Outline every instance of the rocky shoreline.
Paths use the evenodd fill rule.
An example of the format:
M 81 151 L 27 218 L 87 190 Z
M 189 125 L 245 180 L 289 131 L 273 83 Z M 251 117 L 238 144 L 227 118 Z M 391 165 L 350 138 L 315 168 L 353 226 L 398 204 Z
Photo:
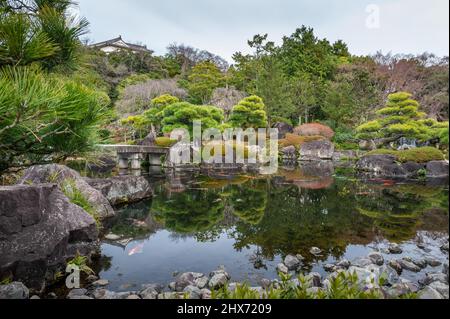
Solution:
M 304 290 L 309 298 L 325 298 L 330 292 L 338 277 L 356 278 L 356 285 L 361 292 L 377 294 L 377 298 L 384 299 L 414 298 L 421 299 L 449 299 L 449 275 L 448 258 L 449 244 L 448 239 L 439 239 L 439 247 L 431 246 L 427 238 L 416 238 L 417 250 L 423 251 L 422 257 L 408 257 L 404 252 L 402 246 L 395 244 L 386 244 L 381 246 L 362 258 L 358 258 L 352 261 L 344 259 L 323 266 L 326 276 L 316 272 L 304 273 L 303 269 L 305 257 L 298 255 L 287 255 L 282 262 L 276 266 L 281 279 L 261 279 L 256 287 L 244 286 L 258 298 L 263 299 L 269 298 L 271 291 L 284 288 L 288 286 Z M 88 276 L 84 281 L 83 288 L 70 290 L 66 294 L 57 296 L 54 292 L 39 296 L 34 294 L 21 282 L 15 282 L 0 286 L 0 299 L 54 299 L 58 298 L 67 299 L 85 300 L 100 299 L 145 299 L 149 300 L 164 299 L 210 299 L 218 296 L 217 292 L 225 289 L 230 294 L 243 287 L 245 283 L 234 282 L 223 265 L 208 274 L 193 272 L 186 272 L 179 274 L 174 274 L 174 280 L 166 285 L 156 284 L 145 284 L 138 290 L 116 292 L 108 289 L 109 281 L 93 275 Z M 319 258 L 323 253 L 319 247 L 312 247 L 309 253 Z M 407 279 L 412 274 L 419 274 L 416 280 Z M 440 251 L 440 258 L 435 258 L 432 252 Z

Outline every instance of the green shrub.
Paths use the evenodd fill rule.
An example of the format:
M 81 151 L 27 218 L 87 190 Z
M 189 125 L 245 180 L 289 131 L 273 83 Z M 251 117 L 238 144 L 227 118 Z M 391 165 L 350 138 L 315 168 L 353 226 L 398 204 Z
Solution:
M 385 149 L 381 149 L 372 151 L 366 154 L 366 156 L 375 155 L 392 155 L 396 157 L 398 161 L 403 163 L 410 162 L 426 163 L 432 161 L 437 161 L 445 159 L 443 153 L 439 149 L 432 147 L 421 147 L 423 148 L 418 148 L 407 150 L 401 151 Z
M 78 251 L 77 254 L 72 260 L 68 261 L 68 265 L 73 265 L 79 268 L 79 270 L 87 275 L 92 275 L 96 273 L 88 266 L 88 261 L 87 257 L 80 255 L 80 253 Z

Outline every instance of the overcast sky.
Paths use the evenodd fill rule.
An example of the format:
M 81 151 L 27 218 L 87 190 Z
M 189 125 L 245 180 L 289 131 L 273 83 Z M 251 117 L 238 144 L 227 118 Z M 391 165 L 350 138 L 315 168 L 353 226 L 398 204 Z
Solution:
M 379 50 L 396 53 L 413 53 L 432 52 L 441 56 L 449 54 L 449 0 L 444 0 L 78 0 L 80 13 L 91 22 L 90 40 L 98 42 L 122 35 L 125 41 L 144 43 L 158 54 L 164 54 L 168 44 L 173 42 L 186 44 L 218 54 L 231 61 L 231 56 L 237 51 L 248 52 L 247 41 L 256 34 L 268 33 L 271 40 L 279 43 L 283 35 L 290 35 L 302 24 L 313 27 L 318 36 L 327 38 L 331 41 L 342 39 L 349 45 L 351 53 L 364 55 L 374 53 Z M 372 3 L 379 7 L 379 20 L 377 7 L 370 6 Z

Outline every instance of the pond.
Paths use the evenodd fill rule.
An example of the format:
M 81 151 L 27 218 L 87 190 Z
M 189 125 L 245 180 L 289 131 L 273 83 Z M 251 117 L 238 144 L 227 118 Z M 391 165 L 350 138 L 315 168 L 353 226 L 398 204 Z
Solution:
M 301 254 L 305 259 L 304 272 L 315 271 L 325 275 L 324 265 L 344 259 L 352 261 L 365 256 L 376 248 L 382 251 L 392 242 L 401 244 L 405 255 L 412 257 L 433 257 L 447 263 L 448 257 L 439 250 L 439 242 L 448 237 L 449 220 L 448 185 L 434 186 L 423 183 L 399 183 L 388 180 L 359 180 L 348 174 L 338 173 L 321 177 L 305 176 L 304 171 L 297 169 L 280 169 L 278 173 L 269 177 L 237 174 L 177 175 L 154 183 L 155 195 L 152 200 L 118 208 L 118 216 L 107 231 L 122 238 L 114 241 L 104 240 L 102 246 L 103 259 L 99 269 L 101 278 L 109 280 L 109 289 L 116 291 L 128 291 L 143 284 L 154 283 L 167 284 L 174 280 L 174 274 L 190 271 L 208 274 L 223 264 L 235 282 L 247 281 L 255 286 L 262 278 L 277 279 L 276 267 L 287 254 Z M 314 256 L 309 252 L 313 246 L 322 249 L 322 256 Z M 410 279 L 419 279 L 423 274 L 408 273 L 403 276 Z M 427 242 L 427 248 L 418 249 L 417 240 Z

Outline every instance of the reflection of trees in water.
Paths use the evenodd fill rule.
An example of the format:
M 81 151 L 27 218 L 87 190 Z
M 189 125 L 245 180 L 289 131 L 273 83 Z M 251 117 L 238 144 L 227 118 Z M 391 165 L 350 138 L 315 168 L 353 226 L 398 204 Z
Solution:
M 222 220 L 224 216 L 224 204 L 220 195 L 212 191 L 190 190 L 185 192 L 172 194 L 169 198 L 162 194 L 154 199 L 152 210 L 157 221 L 163 223 L 167 229 L 181 234 L 193 234 L 208 231 Z
M 264 216 L 267 204 L 267 199 L 268 195 L 266 187 L 266 181 L 262 181 L 254 180 L 242 186 L 233 186 L 231 189 L 231 195 L 229 198 L 229 204 L 234 215 L 238 217 L 243 222 L 252 225 L 256 225 L 260 223 Z
M 287 185 L 277 188 L 267 188 L 268 198 L 265 214 L 259 224 L 238 223 L 234 234 L 237 250 L 254 245 L 261 247 L 263 256 L 270 258 L 278 254 L 285 255 L 289 253 L 301 253 L 307 258 L 309 249 L 314 246 L 320 247 L 326 252 L 324 259 L 329 254 L 338 257 L 342 256 L 350 242 L 366 244 L 372 241 L 374 235 L 371 231 L 369 219 L 357 213 L 351 208 L 354 203 L 350 192 L 339 192 L 340 188 L 337 184 L 330 188 L 321 190 L 312 190 L 300 189 L 293 185 Z
M 156 191 L 157 195 L 153 200 L 151 214 L 147 216 L 151 203 L 144 204 L 125 210 L 125 217 L 148 221 L 149 216 L 154 217 L 154 225 L 162 224 L 179 239 L 193 236 L 200 242 L 216 241 L 226 229 L 229 236 L 235 239 L 235 247 L 238 251 L 255 245 L 260 255 L 267 259 L 272 259 L 277 255 L 300 254 L 310 259 L 309 249 L 314 246 L 321 248 L 324 252 L 323 261 L 330 256 L 340 258 L 345 252 L 349 244 L 368 244 L 374 241 L 379 235 L 392 241 L 402 241 L 414 238 L 417 231 L 423 229 L 448 230 L 448 190 L 412 185 L 400 185 L 389 187 L 348 180 L 337 179 L 332 186 L 322 189 L 305 189 L 294 183 L 298 178 L 290 173 L 291 184 L 287 183 L 286 175 L 282 180 L 275 178 L 270 181 L 249 178 L 232 183 L 219 183 L 212 189 L 205 188 L 205 181 L 194 184 L 205 189 L 189 189 L 180 193 L 169 193 L 161 189 Z
M 441 188 L 427 187 L 420 185 L 398 185 L 391 188 L 387 188 L 371 186 L 364 196 L 359 196 L 356 198 L 358 211 L 363 215 L 372 219 L 374 225 L 383 237 L 391 241 L 401 242 L 413 238 L 422 227 L 427 222 L 426 218 L 440 218 L 448 221 L 448 193 Z
M 115 218 L 113 219 L 110 231 L 115 234 L 130 238 L 145 238 L 154 233 L 162 227 L 153 220 L 150 214 L 150 209 L 152 205 L 152 200 L 147 200 L 133 205 L 125 206 L 118 210 Z

